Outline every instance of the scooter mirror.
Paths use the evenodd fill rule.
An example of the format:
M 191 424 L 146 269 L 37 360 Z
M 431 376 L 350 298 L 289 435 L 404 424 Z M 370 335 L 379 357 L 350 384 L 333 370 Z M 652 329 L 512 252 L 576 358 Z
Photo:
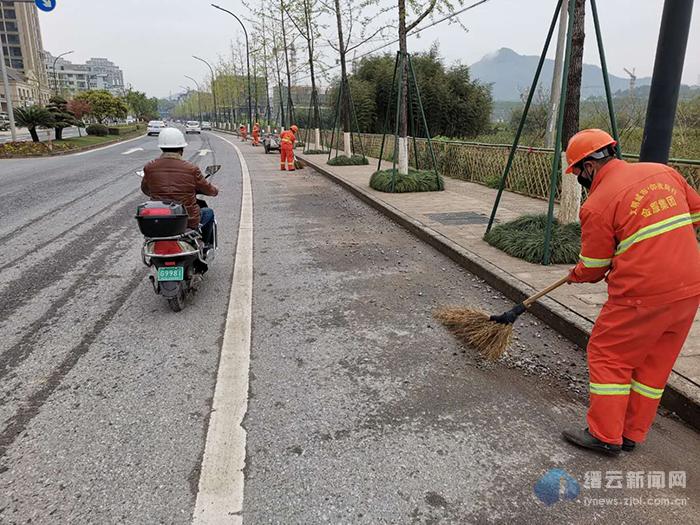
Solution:
M 206 179 L 207 178 L 213 175 L 218 172 L 221 168 L 221 165 L 210 165 L 205 168 Z
M 144 177 L 144 170 L 139 170 L 135 172 L 136 174 L 137 175 L 142 178 Z

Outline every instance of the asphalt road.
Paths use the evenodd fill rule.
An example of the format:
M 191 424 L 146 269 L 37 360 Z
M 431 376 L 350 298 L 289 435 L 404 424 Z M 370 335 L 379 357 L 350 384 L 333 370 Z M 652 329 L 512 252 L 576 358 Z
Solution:
M 699 523 L 700 512 L 699 435 L 671 417 L 659 417 L 646 445 L 613 461 L 571 448 L 558 437 L 562 428 L 583 426 L 585 370 L 583 353 L 527 315 L 519 325 L 517 343 L 506 362 L 488 366 L 460 346 L 430 315 L 442 304 L 478 304 L 490 311 L 504 311 L 510 304 L 497 292 L 309 168 L 289 175 L 277 172 L 278 158 L 243 144 L 253 189 L 254 277 L 248 408 L 243 425 L 247 433 L 243 510 L 237 517 L 245 523 Z M 194 508 L 227 311 L 239 221 L 241 171 L 235 152 L 226 142 L 207 132 L 191 137 L 185 156 L 202 165 L 223 164 L 214 181 L 223 191 L 213 200 L 220 228 L 220 251 L 198 294 L 184 311 L 175 315 L 151 289 L 139 257 L 140 236 L 132 215 L 141 197 L 134 171 L 156 155 L 155 138 L 142 138 L 102 150 L 58 158 L 0 161 L 0 334 L 0 523 L 188 523 Z M 585 488 L 586 472 L 600 472 L 604 479 L 641 471 L 686 471 L 686 488 Z M 554 467 L 577 479 L 581 491 L 575 500 L 545 505 L 534 493 L 535 482 Z

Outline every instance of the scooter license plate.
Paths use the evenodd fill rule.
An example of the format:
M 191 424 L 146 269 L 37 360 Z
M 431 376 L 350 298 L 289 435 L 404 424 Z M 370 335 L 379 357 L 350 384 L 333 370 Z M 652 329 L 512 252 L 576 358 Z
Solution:
M 162 267 L 157 269 L 157 281 L 179 281 L 184 280 L 184 267 Z

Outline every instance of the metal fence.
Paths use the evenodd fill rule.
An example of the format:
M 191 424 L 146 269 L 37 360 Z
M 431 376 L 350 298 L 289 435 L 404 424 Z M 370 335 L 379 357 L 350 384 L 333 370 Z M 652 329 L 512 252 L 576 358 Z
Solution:
M 439 171 L 443 175 L 497 188 L 510 152 L 511 145 L 478 143 L 459 141 L 433 140 L 433 146 Z M 518 150 L 506 186 L 506 190 L 541 199 L 547 199 L 549 194 L 549 185 L 553 151 L 549 149 L 520 146 Z M 700 160 L 670 159 L 669 164 L 681 173 L 696 190 L 700 191 Z M 431 169 L 430 155 L 427 140 L 423 138 L 409 139 L 409 157 L 414 160 L 418 154 L 418 167 L 422 169 Z M 362 147 L 366 156 L 378 158 L 381 150 L 382 134 L 355 134 L 355 151 L 359 153 L 357 139 L 361 139 Z M 387 135 L 382 158 L 391 162 L 394 152 L 394 136 Z M 329 145 L 331 137 L 330 131 L 324 131 L 324 144 Z M 336 135 L 334 147 L 342 149 L 342 138 Z M 637 155 L 622 155 L 625 159 L 633 162 L 639 160 Z M 555 199 L 559 199 L 560 188 L 557 187 Z

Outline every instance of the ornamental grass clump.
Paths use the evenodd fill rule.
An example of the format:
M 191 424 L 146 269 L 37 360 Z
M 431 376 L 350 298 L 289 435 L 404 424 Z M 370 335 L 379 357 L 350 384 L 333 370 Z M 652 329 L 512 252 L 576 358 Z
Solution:
M 392 192 L 392 184 L 393 174 L 396 172 L 393 191 L 397 193 L 439 191 L 444 190 L 444 181 L 441 175 L 436 175 L 435 171 L 425 170 L 417 170 L 410 167 L 408 174 L 404 175 L 393 169 L 380 170 L 374 173 L 370 179 L 370 187 L 378 191 L 387 192 Z
M 495 226 L 483 237 L 486 242 L 512 256 L 522 259 L 531 263 L 539 264 L 543 261 L 545 231 L 547 220 L 547 214 L 539 215 L 526 215 L 515 220 Z M 554 264 L 574 264 L 579 260 L 581 228 L 579 223 L 560 224 L 555 218 L 552 225 L 550 245 L 550 262 Z
M 368 165 L 369 163 L 368 159 L 362 155 L 353 155 L 349 157 L 345 155 L 339 155 L 328 160 L 326 164 L 333 166 L 343 166 L 364 165 Z

